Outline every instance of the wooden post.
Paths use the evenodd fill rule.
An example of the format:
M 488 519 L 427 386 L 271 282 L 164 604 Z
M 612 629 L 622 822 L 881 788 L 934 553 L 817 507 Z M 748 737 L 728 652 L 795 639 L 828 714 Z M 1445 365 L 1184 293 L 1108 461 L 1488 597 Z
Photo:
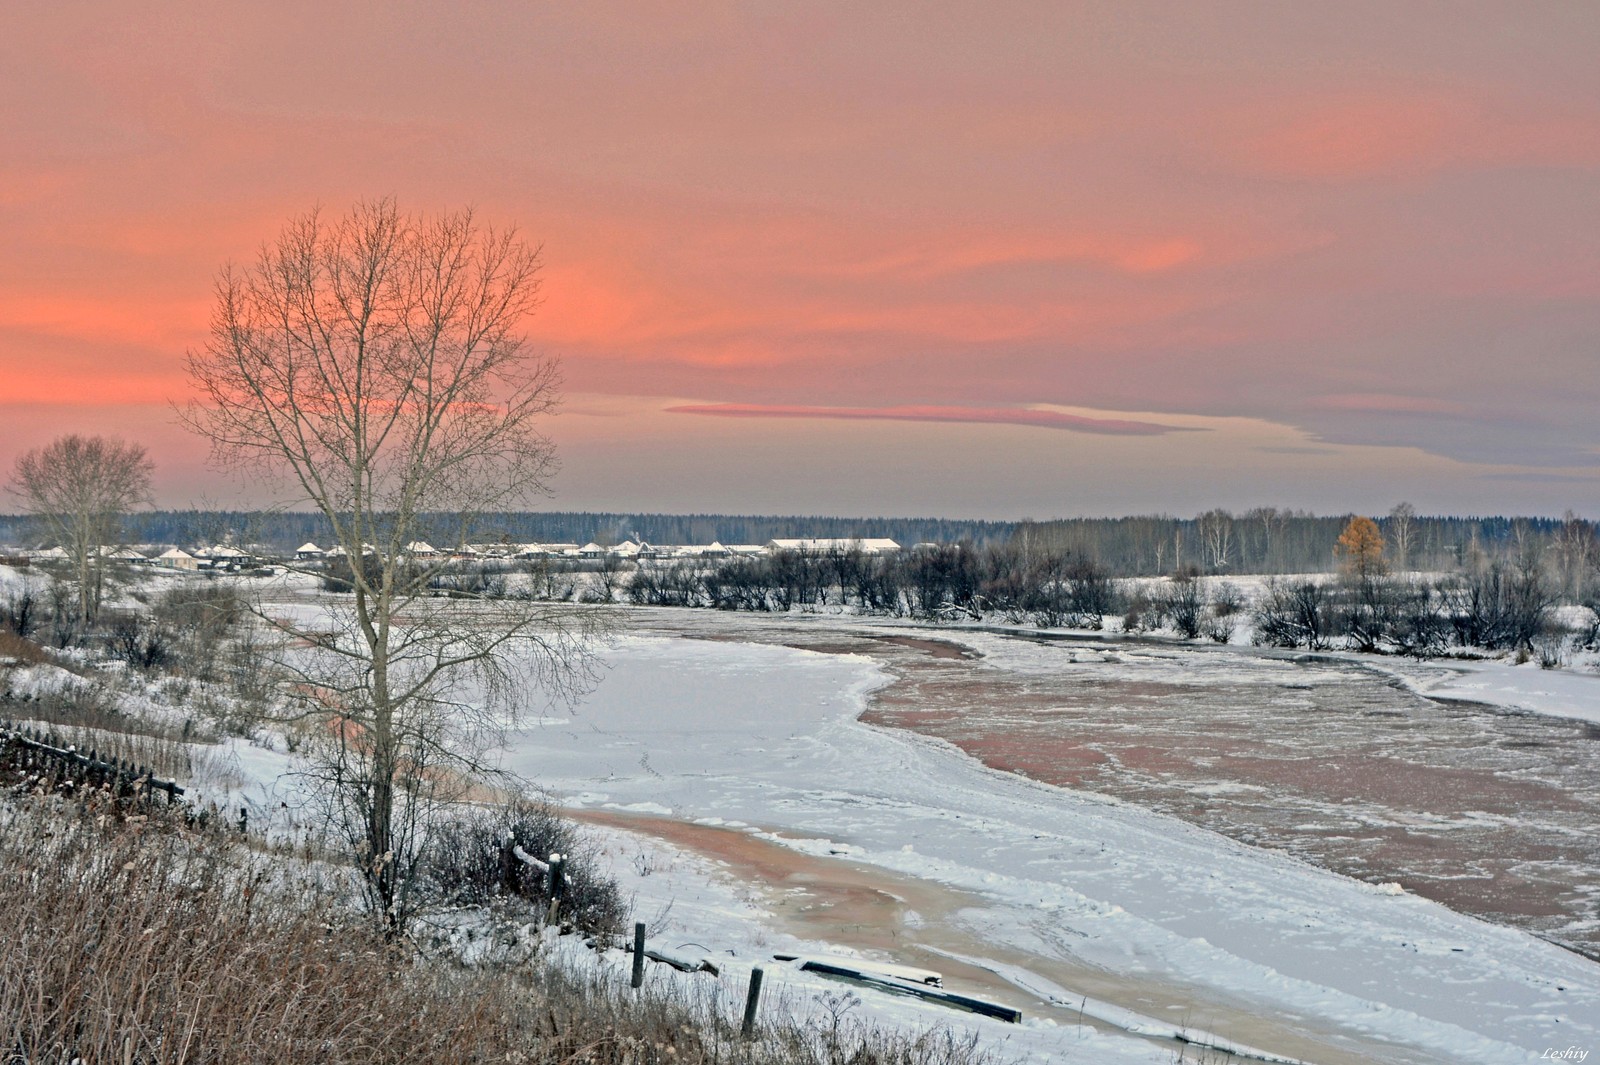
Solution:
M 741 1030 L 742 1037 L 747 1040 L 753 1038 L 764 973 L 762 968 L 756 967 L 752 972 L 748 990 Z
M 547 926 L 557 924 L 560 907 L 560 899 L 557 892 L 561 871 L 561 855 L 557 852 L 551 852 L 548 857 L 548 907 L 545 922 Z
M 636 922 L 634 933 L 633 959 L 631 987 L 636 990 L 642 987 L 644 974 L 644 953 L 646 934 L 646 925 L 642 922 Z
M 501 886 L 503 890 L 510 894 L 517 894 L 518 874 L 514 852 L 515 843 L 513 837 L 508 833 L 501 846 L 501 863 L 500 868 Z

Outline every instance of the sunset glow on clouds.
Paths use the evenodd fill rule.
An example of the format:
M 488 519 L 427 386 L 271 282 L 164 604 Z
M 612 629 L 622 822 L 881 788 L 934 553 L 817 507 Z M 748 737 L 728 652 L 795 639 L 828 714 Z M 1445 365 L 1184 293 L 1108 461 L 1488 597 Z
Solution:
M 1593 72 L 1600 18 L 1589 5 L 992 5 L 941 8 L 835 5 L 686 12 L 637 6 L 410 3 L 367 13 L 296 3 L 258 9 L 90 4 L 7 12 L 0 41 L 0 397 L 0 463 L 59 432 L 109 427 L 152 444 L 169 504 L 231 488 L 171 424 L 167 401 L 186 397 L 182 355 L 204 339 L 216 269 L 251 256 L 290 214 L 391 193 L 412 210 L 467 204 L 545 244 L 544 307 L 527 325 L 534 348 L 561 356 L 572 401 L 552 426 L 567 465 L 554 506 L 647 506 L 623 500 L 635 466 L 681 510 L 774 509 L 737 484 L 786 487 L 795 509 L 1014 515 L 1176 509 L 1197 492 L 1188 458 L 1225 438 L 1250 462 L 1214 465 L 1209 498 L 1274 503 L 1273 485 L 1322 510 L 1373 509 L 1407 497 L 1445 509 L 1600 510 L 1600 98 Z M 894 456 L 907 480 L 965 453 L 995 464 L 1027 456 L 1034 478 L 953 473 L 939 498 L 884 483 L 819 485 L 813 458 L 845 437 Z M 736 456 L 743 474 L 719 480 L 692 472 Z M 628 473 L 601 459 L 623 437 L 633 449 Z

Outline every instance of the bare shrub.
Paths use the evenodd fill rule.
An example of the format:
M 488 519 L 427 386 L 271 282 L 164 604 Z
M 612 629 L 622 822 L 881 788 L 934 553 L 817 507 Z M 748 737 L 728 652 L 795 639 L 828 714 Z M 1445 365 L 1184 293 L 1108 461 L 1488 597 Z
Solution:
M 170 635 L 161 626 L 145 616 L 135 612 L 118 612 L 114 614 L 109 611 L 102 615 L 106 651 L 113 660 L 123 662 L 133 668 L 149 672 L 164 668 L 172 662 L 174 656 Z
M 1236 617 L 1233 613 L 1219 614 L 1213 609 L 1205 614 L 1200 626 L 1202 634 L 1214 642 L 1224 644 L 1230 642 L 1236 627 Z
M 1534 655 L 1543 669 L 1552 669 L 1565 668 L 1571 661 L 1571 648 L 1574 642 L 1573 635 L 1566 628 L 1553 624 L 1546 624 L 1531 640 Z
M 25 582 L 18 588 L 12 590 L 0 602 L 0 631 L 7 631 L 25 639 L 31 636 L 39 625 L 42 605 L 31 582 Z
M 248 616 L 246 604 L 236 588 L 229 582 L 208 581 L 198 583 L 186 582 L 171 588 L 154 603 L 150 620 L 165 633 L 170 644 L 172 660 L 186 674 L 208 680 L 220 676 L 229 641 L 236 635 Z
M 1307 647 L 1313 651 L 1327 648 L 1333 636 L 1335 625 L 1332 598 L 1325 584 L 1311 579 L 1284 581 L 1270 580 L 1267 589 L 1254 613 L 1257 644 L 1285 647 Z
M 607 934 L 620 932 L 627 917 L 617 885 L 597 872 L 591 846 L 572 822 L 561 817 L 551 804 L 523 799 L 492 809 L 477 808 L 436 826 L 419 872 L 427 885 L 424 890 L 438 901 L 453 904 L 479 904 L 508 896 L 531 900 L 545 897 L 542 877 L 520 861 L 505 861 L 508 842 L 541 860 L 556 852 L 566 857 L 569 882 L 564 894 L 563 909 L 577 927 L 586 932 Z
M 1201 624 L 1206 604 L 1205 595 L 1198 582 L 1191 577 L 1181 575 L 1173 579 L 1169 585 L 1158 594 L 1162 600 L 1163 610 L 1177 634 L 1187 639 L 1194 639 L 1201 635 Z

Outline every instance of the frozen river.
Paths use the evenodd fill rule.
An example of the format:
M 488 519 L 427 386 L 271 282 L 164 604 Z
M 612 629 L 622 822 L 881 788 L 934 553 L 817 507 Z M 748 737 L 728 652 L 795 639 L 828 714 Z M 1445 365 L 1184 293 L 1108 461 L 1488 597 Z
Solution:
M 1313 1061 L 1528 1061 L 1550 1048 L 1594 1044 L 1600 1032 L 1600 966 L 1509 925 L 1587 943 L 1595 864 L 1583 824 L 1593 813 L 1576 784 L 1595 745 L 1582 726 L 1429 703 L 1345 662 L 1274 660 L 1246 653 L 1095 643 L 1040 643 L 989 633 L 944 633 L 831 619 L 772 619 L 652 610 L 608 653 L 609 673 L 597 692 L 570 716 L 555 715 L 516 734 L 510 766 L 588 808 L 745 823 L 790 849 L 936 885 L 975 900 L 939 918 L 981 949 L 966 959 L 1026 990 L 1045 1014 L 1082 1000 L 1073 972 L 1145 985 L 1157 1018 L 1167 1009 L 1233 1040 Z M 1394 880 L 1506 923 L 1490 925 L 1410 893 L 1364 881 Z M 1515 891 L 1494 891 L 1500 877 L 1517 877 Z
M 1464 912 L 1524 928 L 1592 956 L 1600 956 L 1600 831 L 1600 728 L 1590 723 L 1425 698 L 1356 661 L 1310 656 L 1267 657 L 1248 651 L 1086 641 L 1030 641 L 1020 650 L 1015 639 L 959 634 L 962 656 L 888 644 L 887 663 L 900 682 L 875 694 L 866 721 L 912 729 L 948 740 L 992 766 L 1055 784 L 1119 796 L 1256 845 L 1287 851 L 1312 863 L 1371 882 L 1393 882 Z

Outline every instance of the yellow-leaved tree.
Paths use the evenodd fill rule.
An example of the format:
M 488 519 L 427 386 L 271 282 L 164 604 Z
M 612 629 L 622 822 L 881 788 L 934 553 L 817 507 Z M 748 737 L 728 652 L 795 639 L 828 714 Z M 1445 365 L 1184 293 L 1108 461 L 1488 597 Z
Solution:
M 1335 552 L 1340 561 L 1341 570 L 1345 575 L 1364 583 L 1387 572 L 1384 556 L 1385 541 L 1375 522 L 1367 517 L 1353 516 L 1337 540 Z

